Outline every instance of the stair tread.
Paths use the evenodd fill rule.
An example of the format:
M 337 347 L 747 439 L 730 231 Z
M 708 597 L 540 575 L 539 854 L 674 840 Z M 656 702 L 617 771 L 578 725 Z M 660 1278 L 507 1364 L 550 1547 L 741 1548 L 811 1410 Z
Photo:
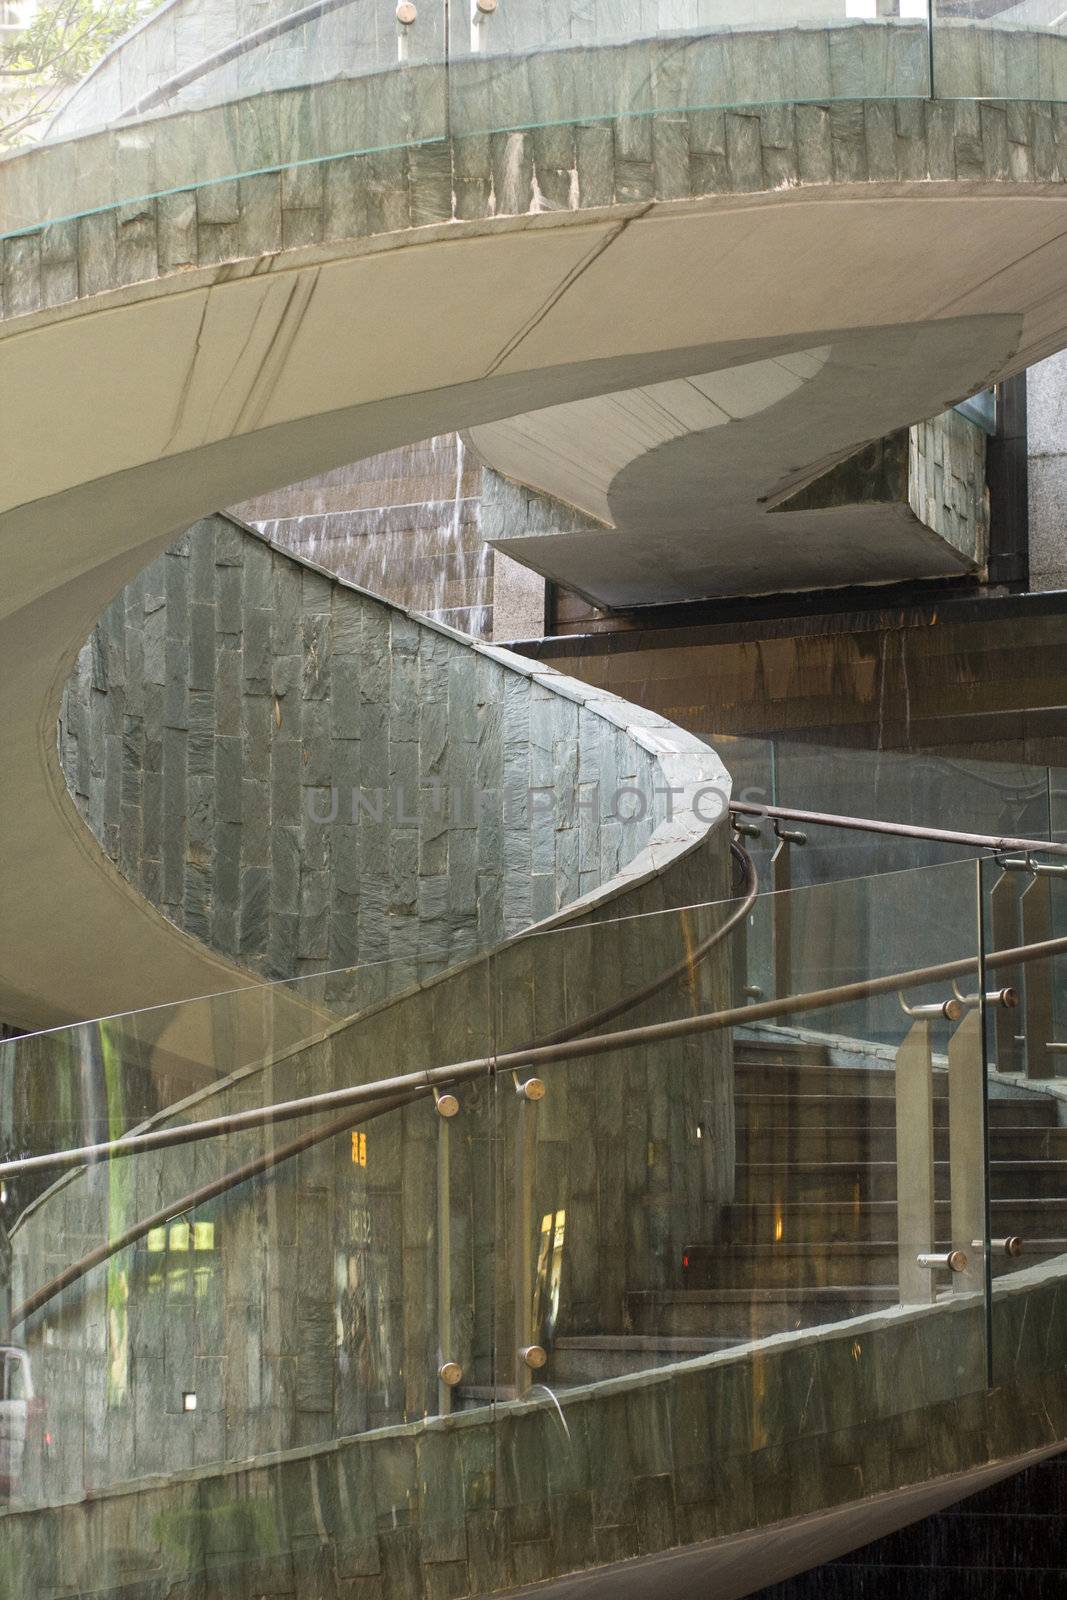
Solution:
M 705 1337 L 694 1335 L 624 1334 L 557 1337 L 553 1345 L 553 1351 L 619 1351 L 636 1353 L 658 1350 L 674 1353 L 716 1351 L 729 1341 L 719 1337 Z
M 756 1258 L 779 1259 L 783 1257 L 811 1254 L 835 1256 L 860 1253 L 866 1256 L 897 1254 L 899 1243 L 895 1240 L 864 1240 L 789 1241 L 767 1242 L 733 1241 L 706 1246 L 688 1245 L 685 1254 L 692 1255 L 707 1253 L 715 1257 L 736 1261 Z M 1056 1255 L 1067 1252 L 1067 1238 L 1035 1238 L 1026 1240 L 1025 1256 L 1034 1256 L 1040 1253 Z M 934 1251 L 949 1250 L 950 1240 L 934 1240 Z
M 1043 1125 L 1022 1122 L 1016 1123 L 998 1122 L 990 1129 L 993 1137 L 1018 1135 L 1046 1137 L 1050 1135 L 1062 1135 L 1067 1142 L 1067 1127 L 1056 1124 Z M 800 1134 L 854 1134 L 858 1131 L 854 1124 L 845 1123 L 835 1124 L 829 1123 L 795 1130 Z M 867 1131 L 880 1134 L 893 1130 L 892 1124 L 875 1126 Z M 752 1096 L 748 1097 L 738 1094 L 734 1099 L 745 1103 L 762 1097 Z M 840 1096 L 823 1097 L 831 1103 L 837 1104 L 849 1097 Z M 784 1095 L 780 1099 L 791 1100 L 798 1098 Z M 742 1127 L 740 1132 L 750 1131 Z M 938 1132 L 946 1131 L 939 1127 Z M 783 1129 L 789 1124 L 782 1124 Z
M 873 1095 L 857 1091 L 853 1093 L 833 1093 L 813 1089 L 802 1093 L 792 1092 L 788 1089 L 758 1089 L 738 1089 L 735 1098 L 744 1103 L 756 1101 L 796 1101 L 806 1105 L 815 1102 L 837 1103 L 850 1100 L 867 1101 L 877 1101 L 894 1098 L 893 1093 Z M 1036 1109 L 1053 1113 L 1056 1108 L 1056 1101 L 1050 1096 L 1028 1095 L 1024 1097 L 997 1096 L 988 1101 L 990 1111 L 1000 1111 L 1009 1108 L 1013 1110 Z M 947 1100 L 947 1095 L 934 1098 Z
M 700 1305 L 709 1303 L 742 1305 L 755 1304 L 777 1305 L 805 1301 L 815 1303 L 826 1300 L 862 1299 L 894 1304 L 898 1297 L 895 1287 L 880 1285 L 820 1285 L 776 1288 L 732 1289 L 728 1287 L 720 1288 L 677 1289 L 654 1291 L 629 1290 L 628 1297 L 633 1302 L 656 1302 Z
M 778 1201 L 739 1202 L 726 1207 L 727 1214 L 755 1215 L 759 1218 L 778 1215 L 788 1218 L 789 1214 L 832 1213 L 846 1211 L 850 1214 L 874 1214 L 895 1215 L 899 1203 L 893 1199 L 855 1201 L 850 1198 L 835 1200 L 807 1200 L 784 1197 Z M 1067 1207 L 1067 1197 L 1034 1196 L 1030 1197 L 992 1197 L 991 1204 L 996 1207 L 1032 1207 L 1051 1212 Z M 950 1203 L 947 1197 L 935 1200 L 936 1207 L 947 1209 Z
M 769 1041 L 753 1039 L 735 1038 L 734 1043 L 735 1062 L 763 1064 L 764 1059 L 776 1065 L 782 1060 L 791 1060 L 795 1063 L 811 1061 L 815 1057 L 814 1065 L 829 1065 L 829 1048 L 826 1044 L 796 1040 Z
M 764 1093 L 789 1092 L 789 1085 L 796 1085 L 804 1093 L 846 1094 L 850 1092 L 872 1097 L 893 1097 L 896 1071 L 891 1067 L 871 1068 L 851 1066 L 822 1066 L 791 1064 L 782 1065 L 768 1061 L 735 1063 L 735 1077 L 746 1093 Z M 933 1091 L 936 1098 L 946 1098 L 948 1093 L 947 1071 L 934 1069 Z M 781 1091 L 775 1083 L 779 1078 L 782 1086 Z M 747 1087 L 754 1082 L 760 1087 Z M 826 1087 L 814 1088 L 816 1084 Z
M 897 1164 L 895 1160 L 872 1161 L 856 1158 L 850 1160 L 824 1161 L 737 1162 L 737 1173 L 776 1175 L 786 1173 L 837 1173 L 896 1171 Z M 999 1171 L 1016 1170 L 1026 1171 L 1061 1172 L 1067 1177 L 1067 1159 L 1043 1158 L 1030 1159 L 1020 1158 L 991 1159 L 989 1165 L 991 1170 Z M 949 1170 L 949 1161 L 935 1160 L 935 1166 Z

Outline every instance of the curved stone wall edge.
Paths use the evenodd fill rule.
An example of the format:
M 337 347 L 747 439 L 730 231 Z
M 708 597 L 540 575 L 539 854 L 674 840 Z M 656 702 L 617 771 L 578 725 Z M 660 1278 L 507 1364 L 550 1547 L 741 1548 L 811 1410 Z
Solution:
M 223 517 L 197 526 L 116 598 L 99 623 L 66 689 L 57 756 L 83 821 L 125 879 L 176 926 L 243 970 L 278 980 L 337 970 L 326 982 L 329 1002 L 362 1009 L 373 992 L 396 993 L 412 981 L 529 927 L 601 908 L 693 846 L 725 813 L 730 781 L 713 751 L 663 720 L 362 591 Z M 528 685 L 521 703 L 503 705 L 509 681 Z

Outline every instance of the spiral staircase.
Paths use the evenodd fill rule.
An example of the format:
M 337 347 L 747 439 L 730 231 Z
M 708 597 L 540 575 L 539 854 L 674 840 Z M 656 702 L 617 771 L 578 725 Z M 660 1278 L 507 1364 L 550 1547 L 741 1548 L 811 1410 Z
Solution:
M 798 13 L 773 25 L 727 26 L 698 7 L 558 18 L 421 6 L 413 19 L 338 4 L 221 20 L 179 0 L 144 19 L 72 96 L 45 141 L 0 160 L 2 439 L 0 693 L 6 930 L 0 1012 L 27 1033 L 0 1045 L 5 1151 L 4 1313 L 35 1392 L 5 1393 L 10 1463 L 0 1562 L 1 1596 L 374 1596 L 745 1594 L 1007 1475 L 1067 1441 L 1061 1301 L 1065 1239 L 1061 1091 L 1044 1058 L 1055 1016 L 1023 978 L 1025 1062 L 975 1052 L 973 1018 L 1000 1001 L 945 987 L 985 975 L 967 860 L 910 887 L 944 909 L 940 926 L 893 923 L 910 959 L 850 969 L 855 906 L 800 898 L 795 940 L 842 1008 L 848 981 L 880 984 L 817 1039 L 751 1031 L 740 1011 L 802 999 L 747 967 L 741 924 L 773 914 L 728 826 L 729 778 L 708 746 L 637 707 L 410 615 L 272 548 L 219 509 L 402 443 L 461 428 L 508 479 L 580 512 L 578 527 L 516 530 L 499 548 L 606 605 L 981 572 L 986 531 L 982 496 L 958 492 L 974 442 L 950 406 L 1066 343 L 1067 45 L 1054 28 L 1009 12 L 978 20 Z M 1012 951 L 1036 975 L 1060 952 L 1029 898 Z M 424 796 L 467 784 L 492 806 L 444 826 Z M 414 812 L 355 800 L 380 789 L 417 795 Z M 989 1209 L 979 1216 L 973 1177 L 988 1161 Z M 927 1162 L 929 1226 L 915 1232 Z

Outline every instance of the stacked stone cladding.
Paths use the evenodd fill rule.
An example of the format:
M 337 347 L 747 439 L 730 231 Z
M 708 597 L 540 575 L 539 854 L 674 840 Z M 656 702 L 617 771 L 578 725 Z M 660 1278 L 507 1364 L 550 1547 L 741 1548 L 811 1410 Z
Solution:
M 671 808 L 656 756 L 619 726 L 494 652 L 293 559 L 221 515 L 197 524 L 115 599 L 82 652 L 63 696 L 58 749 L 69 788 L 95 837 L 133 886 L 183 930 L 263 976 L 287 979 L 330 970 L 326 999 L 341 1005 L 398 989 L 504 940 L 610 880 L 641 851 Z

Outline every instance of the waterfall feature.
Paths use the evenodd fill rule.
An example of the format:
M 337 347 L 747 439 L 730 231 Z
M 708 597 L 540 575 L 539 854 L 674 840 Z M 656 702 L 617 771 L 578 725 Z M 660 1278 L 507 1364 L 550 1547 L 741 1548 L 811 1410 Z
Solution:
M 282 547 L 348 581 L 478 638 L 492 637 L 493 553 L 481 536 L 481 469 L 457 434 L 448 434 L 353 464 L 233 508 L 234 514 Z

